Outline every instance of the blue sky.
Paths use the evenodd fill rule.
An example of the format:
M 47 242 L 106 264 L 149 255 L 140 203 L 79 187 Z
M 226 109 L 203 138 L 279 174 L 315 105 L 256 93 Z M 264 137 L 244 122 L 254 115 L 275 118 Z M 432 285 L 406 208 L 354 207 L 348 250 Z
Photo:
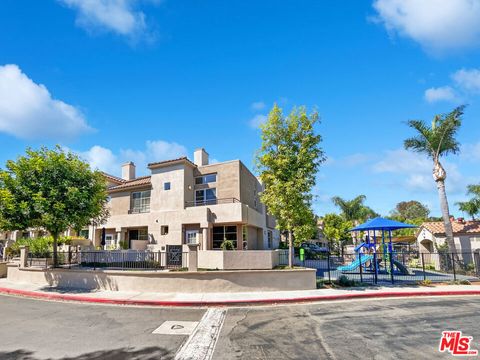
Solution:
M 412 134 L 404 123 L 411 118 L 431 119 L 434 114 L 447 112 L 460 103 L 469 103 L 459 137 L 463 153 L 445 160 L 449 172 L 448 191 L 453 213 L 461 215 L 452 203 L 464 199 L 465 185 L 480 182 L 480 95 L 480 4 L 474 1 L 414 0 L 233 1 L 113 0 L 2 0 L 0 7 L 0 163 L 18 156 L 27 147 L 60 144 L 79 153 L 95 167 L 118 174 L 120 164 L 127 160 L 134 160 L 145 174 L 144 163 L 186 154 L 191 157 L 194 149 L 203 146 L 217 162 L 239 158 L 251 167 L 254 153 L 260 144 L 258 125 L 276 101 L 287 112 L 296 104 L 318 109 L 323 121 L 318 130 L 324 138 L 323 147 L 329 159 L 321 168 L 315 193 L 315 209 L 319 215 L 334 210 L 330 198 L 336 195 L 348 198 L 365 193 L 367 204 L 385 215 L 400 201 L 414 199 L 424 202 L 438 215 L 437 195 L 428 160 L 402 150 L 403 140 Z

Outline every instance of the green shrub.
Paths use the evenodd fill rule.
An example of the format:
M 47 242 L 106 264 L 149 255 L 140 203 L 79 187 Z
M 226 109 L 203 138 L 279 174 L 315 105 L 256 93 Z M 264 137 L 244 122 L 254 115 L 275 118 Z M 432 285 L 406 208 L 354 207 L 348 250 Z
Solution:
M 458 283 L 461 285 L 471 285 L 471 282 L 470 281 L 465 279 L 466 280 L 462 280 Z
M 472 262 L 468 264 L 467 263 L 466 270 L 471 272 L 475 271 L 475 264 Z
M 420 281 L 417 284 L 421 286 L 432 286 L 432 281 L 428 279 Z
M 127 240 L 121 240 L 119 243 L 120 248 L 123 250 L 128 250 L 129 248 L 129 244 Z
M 25 238 L 19 239 L 11 245 L 9 247 L 6 253 L 13 257 L 20 255 L 20 246 L 29 246 L 29 253 L 36 257 L 45 257 L 49 256 L 49 253 L 53 252 L 53 236 L 44 236 L 46 237 L 32 238 Z M 71 243 L 71 238 L 67 237 L 60 237 L 58 240 L 58 246 Z
M 229 240 L 224 240 L 220 246 L 222 250 L 235 250 L 234 244 L 233 241 Z
M 355 281 L 350 279 L 346 276 L 344 275 L 342 275 L 338 278 L 337 283 L 338 285 L 342 287 L 350 287 L 355 286 Z

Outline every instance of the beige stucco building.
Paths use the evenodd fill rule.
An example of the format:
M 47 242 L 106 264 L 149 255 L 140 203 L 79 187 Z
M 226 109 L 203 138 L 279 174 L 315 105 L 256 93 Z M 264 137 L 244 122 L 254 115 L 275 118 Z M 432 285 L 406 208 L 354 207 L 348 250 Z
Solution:
M 480 250 L 480 221 L 466 221 L 463 219 L 452 219 L 451 220 L 454 236 L 455 247 L 459 253 L 471 253 Z M 425 253 L 432 253 L 437 252 L 437 246 L 444 245 L 446 237 L 445 230 L 443 222 L 426 222 L 421 225 L 417 234 L 417 242 L 420 252 Z
M 100 245 L 104 230 L 107 248 L 116 248 L 122 243 L 132 249 L 149 249 L 155 251 L 164 251 L 173 246 L 178 247 L 198 242 L 200 250 L 219 249 L 224 240 L 231 240 L 238 250 L 255 250 L 272 249 L 278 247 L 279 234 L 275 227 L 275 219 L 267 214 L 265 207 L 258 198 L 263 186 L 241 161 L 236 160 L 210 164 L 208 153 L 203 149 L 195 150 L 193 162 L 185 157 L 148 164 L 149 176 L 136 177 L 135 165 L 130 162 L 123 165 L 121 178 L 105 174 L 108 183 L 110 216 L 106 224 L 98 228 L 89 227 L 89 237 L 96 246 Z

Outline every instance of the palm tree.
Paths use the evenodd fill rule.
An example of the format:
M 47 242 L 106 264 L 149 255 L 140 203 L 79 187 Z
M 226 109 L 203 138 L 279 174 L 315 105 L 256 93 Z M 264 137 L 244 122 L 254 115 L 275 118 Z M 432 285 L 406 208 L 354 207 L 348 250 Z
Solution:
M 360 195 L 351 200 L 347 200 L 340 197 L 336 196 L 332 198 L 332 202 L 338 207 L 339 207 L 343 216 L 347 221 L 351 221 L 356 224 L 369 218 L 374 217 L 377 215 L 373 210 L 364 204 L 366 197 L 365 195 Z
M 456 204 L 462 212 L 467 213 L 474 221 L 476 215 L 480 214 L 480 185 L 469 185 L 467 188 L 467 195 L 473 195 L 473 198 L 465 202 L 457 202 Z
M 351 200 L 347 200 L 342 198 L 338 196 L 333 197 L 332 201 L 336 206 L 340 208 L 343 218 L 347 221 L 352 222 L 355 226 L 369 218 L 372 218 L 378 215 L 369 207 L 363 204 L 367 197 L 364 195 L 360 195 Z M 352 239 L 356 245 L 357 242 L 357 232 L 351 232 Z
M 438 191 L 442 216 L 445 228 L 446 240 L 450 252 L 455 253 L 455 246 L 452 225 L 450 219 L 449 207 L 445 188 L 446 172 L 440 161 L 441 158 L 449 154 L 455 154 L 459 152 L 460 148 L 460 144 L 456 139 L 456 135 L 460 127 L 465 106 L 456 107 L 451 113 L 434 116 L 431 126 L 421 120 L 411 120 L 406 123 L 417 132 L 416 136 L 405 140 L 404 145 L 405 149 L 424 154 L 428 156 L 433 162 L 433 177 L 436 183 Z

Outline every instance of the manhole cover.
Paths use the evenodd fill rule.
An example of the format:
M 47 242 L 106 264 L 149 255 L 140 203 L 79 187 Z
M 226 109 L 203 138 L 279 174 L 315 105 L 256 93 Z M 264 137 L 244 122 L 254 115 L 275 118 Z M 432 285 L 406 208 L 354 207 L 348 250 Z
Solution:
M 198 324 L 198 321 L 166 321 L 159 327 L 153 331 L 153 334 L 168 335 L 190 335 L 195 329 Z

